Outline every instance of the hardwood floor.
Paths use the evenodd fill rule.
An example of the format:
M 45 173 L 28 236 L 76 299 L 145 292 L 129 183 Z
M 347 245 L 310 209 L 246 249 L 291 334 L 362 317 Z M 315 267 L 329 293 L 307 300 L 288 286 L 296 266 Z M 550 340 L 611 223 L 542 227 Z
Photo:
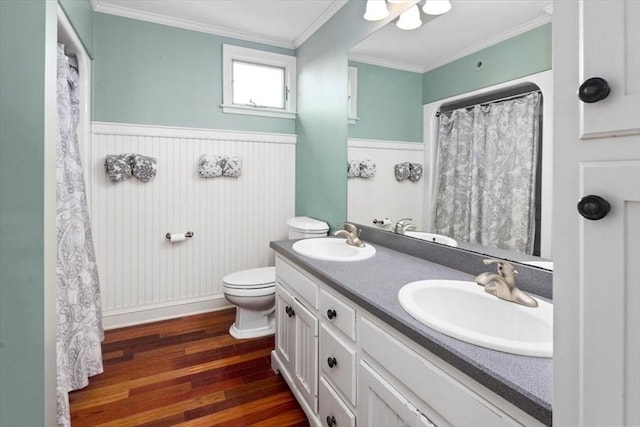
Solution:
M 273 337 L 244 340 L 235 340 L 227 332 L 234 319 L 234 309 L 215 312 L 108 331 L 103 344 L 104 373 L 91 378 L 89 386 L 69 394 L 73 427 L 88 426 L 226 426 L 309 426 L 307 418 L 283 379 L 272 371 L 270 364 L 270 352 L 274 347 Z

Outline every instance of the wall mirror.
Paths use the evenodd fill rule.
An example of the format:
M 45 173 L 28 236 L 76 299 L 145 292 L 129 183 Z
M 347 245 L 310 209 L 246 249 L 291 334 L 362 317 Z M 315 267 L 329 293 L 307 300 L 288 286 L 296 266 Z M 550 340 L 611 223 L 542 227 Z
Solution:
M 539 118 L 540 133 L 534 161 L 537 197 L 533 202 L 537 226 L 529 248 L 513 248 L 479 244 L 458 238 L 453 243 L 459 247 L 492 256 L 551 269 L 552 105 L 551 51 L 550 44 L 551 0 L 522 1 L 515 2 L 493 1 L 452 1 L 452 11 L 438 17 L 421 13 L 422 27 L 409 31 L 398 29 L 394 20 L 351 49 L 349 53 L 350 74 L 357 70 L 357 93 L 357 112 L 349 121 L 348 157 L 351 168 L 348 180 L 347 216 L 350 221 L 394 232 L 398 219 L 411 218 L 417 232 L 434 233 L 437 200 L 442 172 L 442 153 L 438 152 L 439 112 L 444 107 L 472 109 L 472 105 L 501 100 L 523 99 L 523 94 L 540 93 Z M 444 244 L 451 244 L 449 232 L 441 231 L 435 236 L 428 234 L 412 235 Z M 496 169 L 501 162 L 489 159 L 488 163 Z M 366 176 L 358 177 L 358 164 Z M 509 212 L 499 212 L 497 216 L 511 216 Z M 375 164 L 375 174 L 371 176 L 371 163 Z M 504 63 L 511 56 L 514 63 Z M 510 117 L 509 123 L 519 121 Z

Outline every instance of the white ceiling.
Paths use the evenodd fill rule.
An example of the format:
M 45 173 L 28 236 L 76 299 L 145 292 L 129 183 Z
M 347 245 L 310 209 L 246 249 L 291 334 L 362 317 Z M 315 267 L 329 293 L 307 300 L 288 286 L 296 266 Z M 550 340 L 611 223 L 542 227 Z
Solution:
M 418 72 L 424 72 L 474 52 L 550 21 L 552 0 L 451 0 L 452 8 L 450 12 L 436 17 L 420 14 L 424 24 L 416 30 L 408 31 L 398 29 L 394 23 L 390 23 L 359 44 L 350 51 L 349 57 L 355 60 Z
M 383 28 L 354 48 L 350 53 L 350 58 L 361 61 L 419 72 L 428 70 L 539 25 L 550 20 L 550 16 L 543 9 L 550 11 L 552 0 L 451 0 L 453 8 L 449 13 L 436 17 L 431 17 L 421 13 L 424 24 L 419 29 L 411 31 L 400 30 L 392 23 Z M 345 4 L 347 0 L 92 0 L 95 10 L 138 19 L 283 47 L 294 48 L 301 44 Z
M 200 31 L 283 47 L 294 48 L 300 44 L 345 4 L 347 0 L 92 0 L 95 11 L 107 13 Z

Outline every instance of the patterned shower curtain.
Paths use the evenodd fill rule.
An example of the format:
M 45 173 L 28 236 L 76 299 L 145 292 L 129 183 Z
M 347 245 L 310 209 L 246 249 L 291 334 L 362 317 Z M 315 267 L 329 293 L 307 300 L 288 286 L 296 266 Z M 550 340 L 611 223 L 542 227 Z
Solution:
M 69 59 L 64 53 L 64 45 L 58 45 L 57 74 L 57 92 L 59 135 L 56 158 L 57 176 L 56 182 L 57 192 L 56 228 L 57 234 L 57 380 L 57 414 L 59 426 L 70 426 L 68 392 L 88 385 L 88 378 L 103 371 L 101 348 L 103 337 L 101 305 L 96 261 L 92 238 L 78 142 L 76 133 L 79 117 L 79 101 L 78 72 L 69 65 Z
M 437 172 L 434 231 L 462 241 L 487 246 L 512 250 L 528 254 L 533 253 L 535 226 L 535 185 L 538 150 L 540 94 L 535 92 L 518 98 L 484 105 L 477 105 L 470 109 L 457 109 L 449 115 L 441 114 L 438 141 Z

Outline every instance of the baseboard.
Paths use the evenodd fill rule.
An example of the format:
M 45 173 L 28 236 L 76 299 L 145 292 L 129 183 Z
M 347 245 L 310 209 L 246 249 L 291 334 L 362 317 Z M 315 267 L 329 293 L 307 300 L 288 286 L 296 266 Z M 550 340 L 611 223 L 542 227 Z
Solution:
M 210 297 L 203 299 L 180 301 L 174 303 L 141 307 L 130 310 L 103 313 L 103 328 L 106 330 L 136 325 L 202 313 L 221 310 L 233 307 L 222 295 L 220 296 Z

